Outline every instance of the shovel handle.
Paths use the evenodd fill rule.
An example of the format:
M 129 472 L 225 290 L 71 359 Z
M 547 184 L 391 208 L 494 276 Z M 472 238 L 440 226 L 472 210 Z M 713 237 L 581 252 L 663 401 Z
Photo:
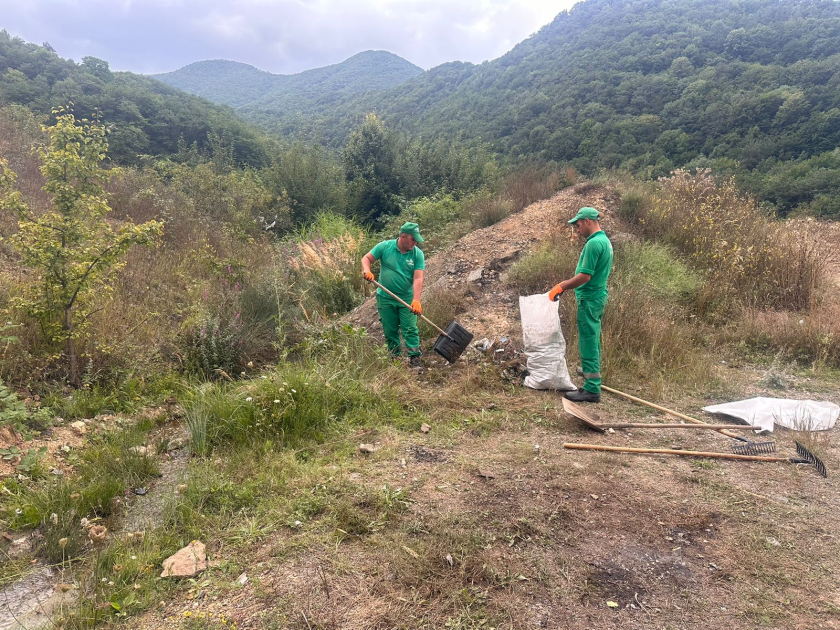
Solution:
M 408 308 L 411 309 L 411 306 L 392 292 L 375 280 L 369 281 Z M 454 341 L 446 332 L 423 315 L 421 314 L 418 316 L 420 317 L 434 328 L 441 334 Z
M 707 424 L 699 420 L 673 410 L 666 408 L 645 400 L 608 387 L 602 384 L 601 388 L 606 391 L 635 402 L 645 405 L 663 412 L 690 422 L 694 424 Z M 742 441 L 745 439 L 725 429 L 714 429 L 719 433 Z

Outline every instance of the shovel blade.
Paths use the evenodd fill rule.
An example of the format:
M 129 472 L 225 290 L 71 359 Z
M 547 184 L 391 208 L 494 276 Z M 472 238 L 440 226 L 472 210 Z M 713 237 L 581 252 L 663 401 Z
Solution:
M 452 321 L 445 329 L 445 334 L 440 334 L 432 349 L 450 363 L 454 363 L 467 347 L 474 336 L 456 321 Z

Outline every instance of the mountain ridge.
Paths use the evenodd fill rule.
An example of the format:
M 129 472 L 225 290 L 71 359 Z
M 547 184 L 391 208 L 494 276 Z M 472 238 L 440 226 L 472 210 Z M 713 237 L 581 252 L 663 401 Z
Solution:
M 175 71 L 150 76 L 171 86 L 218 103 L 238 108 L 248 106 L 263 107 L 288 107 L 293 104 L 295 110 L 305 109 L 310 102 L 328 101 L 361 93 L 389 89 L 423 73 L 421 68 L 388 51 L 371 50 L 358 53 L 339 63 L 291 74 L 274 74 L 244 63 L 227 60 L 209 60 L 194 62 Z

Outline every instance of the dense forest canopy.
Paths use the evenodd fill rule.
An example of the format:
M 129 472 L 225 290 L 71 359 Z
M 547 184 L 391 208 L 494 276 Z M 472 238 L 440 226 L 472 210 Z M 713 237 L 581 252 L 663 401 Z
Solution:
M 73 103 L 74 111 L 80 116 L 88 116 L 98 109 L 111 129 L 109 134 L 110 156 L 122 164 L 136 163 L 142 155 L 171 155 L 179 152 L 179 147 L 195 145 L 201 150 L 212 151 L 212 142 L 229 147 L 237 163 L 255 165 L 267 163 L 268 156 L 265 142 L 253 128 L 239 119 L 231 110 L 187 94 L 149 78 L 126 72 L 111 72 L 107 61 L 86 56 L 80 64 L 60 58 L 48 44 L 40 46 L 12 37 L 3 29 L 0 33 L 0 107 L 13 104 L 22 105 L 38 114 L 47 115 L 53 108 Z
M 823 214 L 840 214 L 840 152 L 840 3 L 830 0 L 713 0 L 701 3 L 688 0 L 586 0 L 569 10 L 499 59 L 479 65 L 457 62 L 444 64 L 383 94 L 365 95 L 309 111 L 307 116 L 246 107 L 241 111 L 249 119 L 277 133 L 309 133 L 339 147 L 366 111 L 378 111 L 387 123 L 421 136 L 479 138 L 509 160 L 538 159 L 571 163 L 585 173 L 623 167 L 645 176 L 661 176 L 680 166 L 711 167 L 715 172 L 738 175 L 740 182 L 784 213 L 799 207 Z
M 215 101 L 231 103 L 242 117 L 274 136 L 341 149 L 370 112 L 375 112 L 387 127 L 427 143 L 441 141 L 486 150 L 508 165 L 529 162 L 568 163 L 589 176 L 605 169 L 622 169 L 647 178 L 663 176 L 678 168 L 709 168 L 715 173 L 736 176 L 740 185 L 783 216 L 795 211 L 840 217 L 840 3 L 833 0 L 712 0 L 702 3 L 685 0 L 584 0 L 497 60 L 478 65 L 454 61 L 424 72 L 394 54 L 369 51 L 334 66 L 287 76 L 272 75 L 243 64 L 212 62 L 193 64 L 163 78 Z M 237 164 L 265 164 L 265 143 L 230 111 L 182 94 L 142 76 L 110 72 L 105 61 L 88 57 L 80 64 L 60 59 L 49 47 L 27 44 L 4 33 L 0 37 L 0 106 L 16 102 L 45 115 L 53 106 L 72 101 L 81 114 L 97 106 L 112 127 L 111 153 L 118 161 L 132 163 L 142 154 L 171 155 L 194 143 L 201 150 L 213 150 L 212 144 L 233 147 Z

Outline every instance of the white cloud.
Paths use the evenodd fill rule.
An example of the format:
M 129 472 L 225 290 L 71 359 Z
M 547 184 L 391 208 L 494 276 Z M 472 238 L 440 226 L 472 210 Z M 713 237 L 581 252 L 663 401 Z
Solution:
M 363 50 L 388 50 L 426 69 L 455 59 L 477 63 L 500 56 L 552 20 L 558 13 L 573 6 L 572 0 L 353 0 L 86 0 L 83 11 L 77 7 L 80 0 L 0 0 L 1 27 L 36 44 L 47 40 L 64 56 L 78 59 L 88 53 L 109 61 L 113 69 L 152 72 L 172 70 L 197 60 L 224 58 L 248 63 L 271 72 L 291 73 L 339 62 Z M 90 42 L 82 49 L 78 43 L 82 41 Z

